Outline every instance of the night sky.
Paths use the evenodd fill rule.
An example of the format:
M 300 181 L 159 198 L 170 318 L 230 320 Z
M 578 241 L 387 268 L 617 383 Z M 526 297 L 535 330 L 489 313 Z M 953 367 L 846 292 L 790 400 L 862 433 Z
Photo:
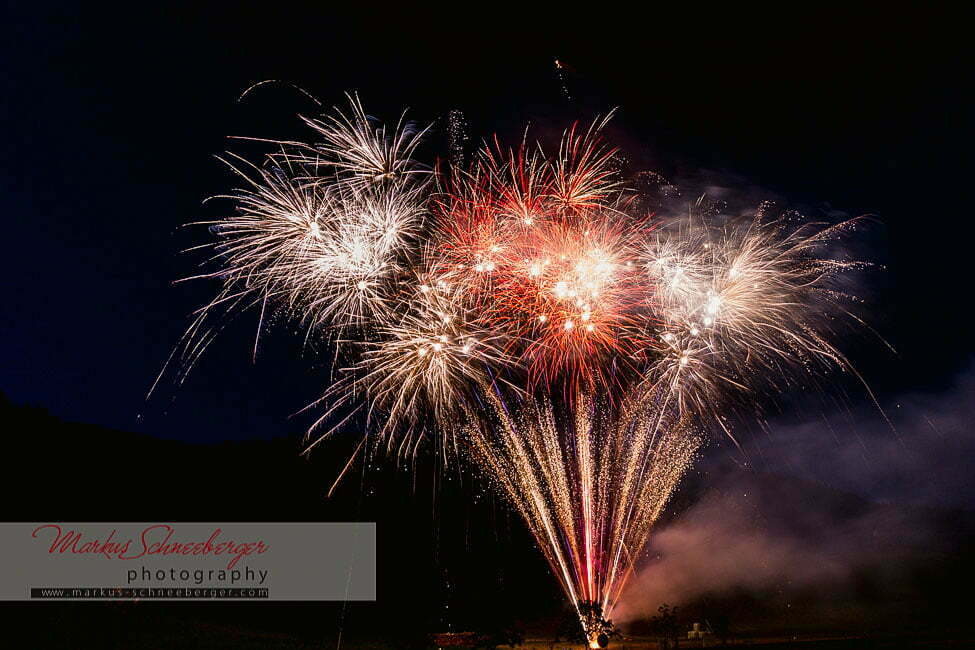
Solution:
M 847 251 L 877 264 L 856 276 L 859 313 L 871 327 L 841 345 L 875 395 L 849 376 L 827 378 L 825 394 L 788 391 L 768 406 L 768 426 L 741 427 L 742 450 L 717 434 L 685 477 L 654 531 L 616 622 L 644 624 L 662 602 L 681 603 L 687 625 L 717 613 L 766 634 L 916 634 L 971 638 L 967 594 L 975 577 L 975 347 L 972 332 L 972 76 L 970 16 L 936 10 L 848 9 L 743 13 L 740 6 L 636 10 L 566 3 L 545 12 L 486 3 L 454 3 L 442 11 L 364 3 L 333 10 L 330 3 L 121 3 L 97 8 L 55 1 L 7 3 L 0 11 L 0 244 L 0 430 L 6 435 L 0 481 L 8 519 L 86 521 L 377 521 L 380 598 L 373 604 L 109 604 L 104 607 L 15 606 L 0 613 L 27 625 L 37 647 L 113 647 L 100 639 L 122 636 L 120 647 L 274 647 L 316 647 L 379 635 L 399 649 L 414 635 L 520 621 L 535 634 L 571 611 L 518 516 L 459 465 L 443 468 L 426 455 L 413 467 L 382 462 L 350 472 L 331 499 L 324 496 L 358 441 L 356 430 L 300 457 L 308 416 L 291 416 L 323 392 L 333 368 L 282 324 L 263 332 L 256 361 L 251 360 L 258 314 L 245 314 L 224 331 L 181 387 L 167 374 L 149 401 L 146 394 L 184 331 L 190 314 L 214 296 L 216 283 L 174 281 L 198 273 L 202 256 L 180 252 L 210 239 L 205 227 L 183 227 L 229 214 L 229 201 L 204 201 L 239 185 L 216 156 L 231 150 L 258 161 L 268 147 L 229 138 L 308 139 L 299 117 L 321 110 L 296 85 L 331 107 L 358 90 L 368 113 L 391 122 L 401 115 L 433 127 L 420 155 L 424 163 L 446 156 L 444 116 L 453 109 L 465 113 L 473 145 L 495 133 L 504 144 L 518 141 L 528 124 L 541 139 L 618 108 L 605 135 L 628 154 L 631 171 L 650 169 L 678 183 L 689 201 L 706 188 L 733 187 L 750 206 L 767 197 L 826 221 L 870 214 Z M 567 100 L 554 60 L 564 62 Z
M 811 15 L 616 13 L 594 15 L 563 5 L 564 14 L 529 17 L 481 5 L 423 14 L 368 5 L 342 15 L 281 4 L 137 3 L 110 11 L 53 3 L 20 3 L 3 22 L 0 124 L 3 307 L 0 313 L 0 388 L 13 403 L 39 405 L 62 419 L 192 441 L 263 438 L 302 431 L 302 423 L 287 417 L 320 393 L 328 373 L 323 361 L 305 357 L 285 331 L 270 332 L 253 367 L 250 357 L 256 319 L 243 317 L 220 339 L 180 390 L 168 383 L 147 405 L 145 395 L 181 333 L 188 314 L 214 292 L 208 283 L 171 284 L 195 271 L 199 259 L 178 252 L 205 239 L 206 231 L 181 228 L 187 222 L 220 216 L 230 204 L 202 201 L 233 186 L 233 177 L 213 156 L 227 150 L 249 151 L 225 136 L 302 137 L 296 113 L 314 114 L 314 103 L 283 85 L 265 87 L 238 102 L 239 95 L 254 82 L 276 78 L 300 85 L 329 105 L 358 89 L 370 113 L 393 120 L 405 106 L 416 121 L 436 122 L 451 108 L 465 111 L 475 141 L 496 132 L 510 141 L 529 123 L 556 130 L 616 106 L 621 110 L 611 133 L 640 163 L 674 178 L 702 172 L 734 177 L 819 212 L 875 215 L 867 236 L 869 253 L 886 268 L 863 275 L 872 326 L 898 350 L 894 355 L 875 342 L 848 351 L 886 406 L 905 393 L 942 391 L 971 364 L 971 124 L 969 47 L 960 16 L 839 10 Z M 555 57 L 567 63 L 571 103 L 563 97 L 553 63 Z

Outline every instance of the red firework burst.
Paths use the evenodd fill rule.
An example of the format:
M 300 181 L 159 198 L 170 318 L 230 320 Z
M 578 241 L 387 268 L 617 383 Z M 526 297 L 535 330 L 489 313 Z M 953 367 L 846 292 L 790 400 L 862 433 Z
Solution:
M 476 171 L 453 181 L 453 189 L 439 200 L 441 230 L 437 252 L 444 276 L 463 283 L 489 329 L 506 333 L 509 353 L 522 360 L 528 370 L 529 388 L 538 383 L 548 384 L 561 377 L 571 393 L 612 377 L 640 345 L 638 313 L 646 277 L 636 265 L 636 242 L 646 223 L 618 212 L 619 197 L 610 165 L 614 151 L 600 146 L 592 130 L 579 134 L 574 128 L 565 134 L 557 162 L 553 164 L 525 146 L 504 152 L 497 148 L 483 150 Z

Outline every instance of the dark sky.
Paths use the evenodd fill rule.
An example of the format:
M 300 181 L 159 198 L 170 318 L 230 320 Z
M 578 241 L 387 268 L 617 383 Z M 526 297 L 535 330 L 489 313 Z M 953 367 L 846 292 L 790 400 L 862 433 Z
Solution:
M 896 356 L 873 349 L 849 352 L 884 402 L 905 391 L 937 390 L 970 364 L 973 348 L 970 331 L 971 201 L 971 66 L 962 15 L 837 10 L 820 14 L 590 13 L 564 4 L 561 15 L 527 17 L 485 4 L 422 14 L 364 4 L 343 16 L 290 4 L 134 3 L 97 11 L 55 3 L 20 3 L 2 23 L 0 92 L 0 213 L 3 219 L 3 308 L 0 314 L 0 389 L 14 402 L 40 405 L 65 419 L 200 441 L 277 435 L 302 428 L 286 417 L 320 393 L 326 372 L 279 333 L 268 338 L 255 368 L 249 359 L 255 322 L 244 318 L 213 348 L 184 386 L 146 404 L 145 394 L 182 331 L 187 314 L 213 292 L 205 283 L 171 286 L 173 280 L 193 273 L 196 258 L 177 254 L 206 233 L 179 228 L 182 223 L 218 215 L 229 206 L 201 202 L 231 187 L 233 179 L 212 156 L 236 145 L 226 135 L 301 136 L 295 113 L 313 113 L 313 104 L 285 87 L 263 89 L 238 103 L 240 92 L 264 78 L 293 81 L 331 105 L 347 90 L 359 90 L 371 113 L 393 119 L 406 105 L 417 120 L 434 121 L 450 108 L 465 110 L 475 136 L 518 134 L 528 120 L 552 129 L 619 105 L 616 129 L 635 158 L 670 175 L 705 168 L 730 173 L 808 206 L 878 217 L 870 236 L 871 254 L 888 268 L 869 276 L 874 326 L 899 350 Z M 574 104 L 564 102 L 552 63 L 556 55 L 569 65 Z

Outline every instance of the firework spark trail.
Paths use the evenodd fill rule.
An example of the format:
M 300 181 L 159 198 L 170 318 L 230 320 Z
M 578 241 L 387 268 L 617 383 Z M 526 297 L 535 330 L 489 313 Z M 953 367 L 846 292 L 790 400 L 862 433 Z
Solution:
M 525 358 L 530 382 L 551 386 L 563 379 L 568 393 L 609 380 L 616 360 L 625 362 L 633 346 L 640 344 L 634 326 L 640 299 L 645 294 L 644 279 L 636 267 L 638 244 L 647 222 L 619 211 L 620 185 L 609 166 L 615 151 L 602 146 L 596 136 L 604 120 L 585 131 L 567 130 L 555 160 L 546 159 L 540 150 L 523 143 L 518 149 L 505 151 L 497 144 L 482 150 L 478 164 L 470 174 L 456 181 L 453 190 L 437 205 L 438 241 L 446 252 L 444 272 L 471 286 L 492 326 L 507 333 L 519 356 Z
M 865 267 L 865 263 L 820 257 L 826 245 L 858 226 L 857 219 L 830 226 L 803 221 L 794 226 L 784 219 L 766 220 L 761 210 L 751 219 L 718 227 L 681 223 L 669 232 L 657 232 L 646 248 L 644 264 L 656 290 L 656 312 L 661 321 L 657 329 L 660 354 L 650 365 L 644 379 L 653 391 L 667 385 L 682 412 L 691 412 L 717 423 L 724 420 L 719 411 L 728 408 L 736 398 L 760 389 L 773 390 L 776 383 L 813 379 L 816 372 L 836 368 L 853 370 L 844 356 L 830 341 L 834 316 L 847 312 L 842 303 L 856 299 L 837 290 L 832 281 L 838 274 Z M 742 405 L 752 409 L 754 400 L 746 396 Z
M 711 214 L 703 196 L 686 214 L 648 216 L 633 191 L 648 181 L 646 172 L 630 183 L 617 170 L 617 152 L 600 140 L 605 119 L 566 131 L 553 157 L 526 138 L 513 150 L 488 142 L 464 170 L 456 150 L 447 176 L 430 170 L 413 160 L 425 130 L 403 120 L 390 129 L 367 114 L 354 94 L 348 108 L 303 121 L 315 132 L 315 143 L 279 142 L 260 166 L 231 155 L 224 160 L 246 185 L 229 195 L 238 212 L 208 225 L 215 238 L 204 277 L 222 283 L 215 299 L 198 311 L 172 357 L 180 383 L 232 315 L 259 307 L 258 335 L 272 314 L 303 326 L 307 340 L 331 344 L 337 376 L 313 407 L 324 407 L 310 431 L 315 443 L 363 419 L 367 439 L 401 457 L 415 454 L 422 440 L 435 436 L 443 451 L 468 456 L 521 514 L 575 608 L 590 642 L 595 644 L 638 561 L 654 523 L 702 441 L 702 431 L 716 425 L 731 435 L 732 416 L 756 411 L 759 395 L 779 391 L 832 369 L 855 372 L 836 345 L 838 317 L 851 316 L 837 276 L 864 266 L 831 253 L 831 244 L 858 225 L 857 219 L 836 225 L 808 223 L 789 213 L 776 218 L 764 204 L 748 219 Z
M 186 279 L 208 278 L 221 280 L 223 288 L 215 299 L 199 310 L 150 391 L 150 395 L 173 361 L 180 383 L 230 317 L 255 306 L 269 305 L 304 324 L 310 333 L 328 331 L 322 326 L 334 326 L 337 333 L 347 328 L 385 322 L 390 313 L 388 287 L 408 259 L 422 225 L 429 176 L 411 157 L 424 132 L 401 120 L 393 131 L 366 115 L 357 96 L 349 95 L 350 113 L 338 109 L 326 120 L 306 120 L 325 141 L 317 146 L 299 142 L 273 142 L 280 150 L 267 156 L 261 167 L 232 154 L 222 160 L 246 185 L 232 194 L 213 197 L 232 200 L 237 206 L 236 214 L 206 224 L 216 236 L 216 241 L 197 248 L 211 248 L 215 270 Z
M 473 456 L 522 516 L 582 620 L 590 613 L 599 619 L 585 622 L 589 636 L 596 636 L 599 621 L 611 613 L 647 539 L 652 526 L 683 473 L 688 468 L 701 440 L 688 422 L 666 406 L 662 397 L 652 400 L 641 394 L 640 404 L 611 405 L 607 400 L 586 395 L 578 400 L 567 413 L 545 400 L 521 400 L 514 409 L 496 395 L 490 399 L 492 422 L 485 427 L 477 417 L 467 432 Z
M 359 359 L 342 380 L 330 387 L 323 399 L 338 406 L 354 398 L 359 387 L 368 399 L 367 428 L 377 431 L 379 440 L 386 440 L 388 450 L 398 442 L 402 449 L 414 445 L 410 434 L 422 435 L 429 431 L 446 431 L 455 426 L 451 421 L 460 408 L 469 401 L 473 390 L 487 379 L 489 369 L 512 367 L 516 362 L 502 350 L 501 336 L 481 326 L 466 302 L 462 289 L 433 274 L 418 274 L 413 283 L 405 288 L 397 303 L 396 318 L 378 327 L 376 340 L 361 342 Z M 441 442 L 447 443 L 450 437 L 441 435 Z M 323 437 L 334 431 L 334 425 Z

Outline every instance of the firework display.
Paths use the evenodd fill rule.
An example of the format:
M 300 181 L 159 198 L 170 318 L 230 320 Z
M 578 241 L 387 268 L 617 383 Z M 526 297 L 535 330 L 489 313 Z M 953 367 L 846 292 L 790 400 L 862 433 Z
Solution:
M 364 423 L 370 447 L 412 456 L 428 438 L 442 454 L 454 453 L 474 465 L 524 519 L 578 614 L 589 643 L 598 648 L 613 610 L 657 519 L 702 442 L 704 432 L 716 426 L 730 433 L 730 415 L 755 406 L 756 396 L 804 381 L 821 370 L 850 368 L 835 342 L 834 327 L 848 312 L 838 275 L 862 265 L 835 255 L 829 244 L 858 223 L 817 224 L 761 206 L 747 215 L 723 216 L 692 202 L 682 212 L 650 211 L 639 193 L 647 172 L 630 177 L 618 171 L 618 153 L 601 139 L 606 121 L 568 129 L 551 154 L 527 139 L 511 149 L 490 141 L 464 166 L 460 113 L 450 115 L 451 165 L 426 167 L 414 160 L 424 131 L 401 119 L 393 129 L 368 116 L 355 96 L 348 107 L 306 122 L 315 135 L 309 142 L 284 142 L 260 164 L 227 158 L 246 186 L 227 195 L 237 211 L 209 225 L 212 269 L 200 276 L 221 282 L 216 298 L 199 311 L 173 356 L 181 380 L 224 325 L 225 317 L 253 307 L 262 320 L 272 311 L 301 325 L 305 336 L 326 343 L 334 357 L 334 376 L 319 402 L 311 440 L 323 440 L 353 422 Z

